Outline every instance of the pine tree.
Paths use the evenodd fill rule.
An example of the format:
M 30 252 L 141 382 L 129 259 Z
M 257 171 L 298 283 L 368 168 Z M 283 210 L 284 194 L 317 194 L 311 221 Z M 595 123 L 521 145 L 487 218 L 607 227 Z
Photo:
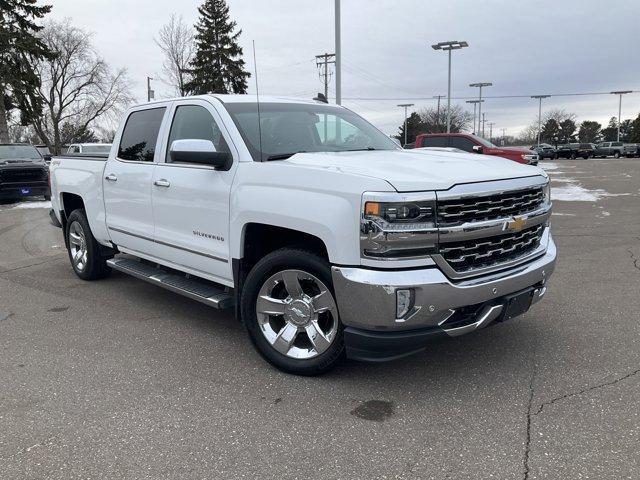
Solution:
M 37 0 L 0 0 L 0 142 L 9 142 L 7 114 L 8 107 L 20 107 L 22 100 L 27 93 L 35 91 L 39 83 L 39 79 L 32 67 L 34 60 L 49 56 L 49 51 L 36 35 L 41 29 L 35 22 L 51 10 L 51 5 L 37 6 Z
M 243 51 L 237 42 L 242 30 L 235 32 L 236 22 L 229 19 L 229 8 L 224 0 L 207 0 L 199 8 L 200 18 L 195 27 L 197 32 L 196 38 L 196 52 L 189 71 L 191 78 L 185 86 L 185 90 L 191 94 L 220 93 L 246 93 L 247 83 L 250 73 L 244 70 L 245 63 L 242 57 Z

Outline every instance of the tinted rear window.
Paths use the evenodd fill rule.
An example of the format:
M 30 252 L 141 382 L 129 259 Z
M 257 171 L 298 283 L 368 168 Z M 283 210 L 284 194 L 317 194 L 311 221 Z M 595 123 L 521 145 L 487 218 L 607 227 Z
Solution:
M 128 117 L 121 139 L 118 152 L 118 157 L 124 160 L 152 162 L 154 158 L 155 149 L 160 126 L 165 112 L 165 107 L 153 109 L 145 110 L 134 112 Z
M 434 136 L 432 137 L 423 137 L 422 142 L 422 146 L 427 147 L 444 147 L 448 146 L 448 137 L 442 136 Z

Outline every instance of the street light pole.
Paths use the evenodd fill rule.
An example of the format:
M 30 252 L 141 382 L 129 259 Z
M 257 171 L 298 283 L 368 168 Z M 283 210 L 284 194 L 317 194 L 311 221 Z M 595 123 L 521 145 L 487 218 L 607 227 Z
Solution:
M 551 96 L 549 95 L 535 95 L 530 97 L 533 99 L 538 99 L 539 101 L 539 106 L 538 125 L 537 145 L 539 145 L 541 140 L 541 112 L 542 100 Z
M 633 93 L 630 91 L 614 91 L 610 93 L 612 94 L 619 95 L 619 110 L 617 126 L 617 141 L 620 141 L 620 135 L 621 117 L 621 113 L 622 95 L 630 93 Z
M 414 106 L 414 104 L 399 104 L 398 107 L 404 107 L 404 144 L 403 146 L 407 144 L 407 111 L 408 107 Z
M 467 100 L 466 103 L 475 105 L 474 106 L 473 119 L 473 134 L 476 134 L 476 113 L 477 105 L 482 102 L 479 100 Z
M 151 86 L 150 81 L 154 78 L 147 76 L 147 101 L 150 102 L 152 98 L 153 100 L 154 98 L 154 93 L 152 89 L 151 91 Z
M 483 103 L 482 96 L 482 88 L 485 87 L 492 86 L 494 85 L 490 82 L 479 82 L 481 83 L 477 83 L 469 84 L 470 87 L 479 87 L 479 95 L 478 118 L 478 132 L 480 132 L 481 131 L 480 127 L 481 117 L 482 119 L 481 106 L 482 101 Z M 484 131 L 482 131 L 482 135 L 484 138 Z
M 341 37 L 340 0 L 335 0 L 335 60 L 336 82 L 336 104 L 341 106 Z
M 450 133 L 451 125 L 451 54 L 452 50 L 462 49 L 469 46 L 466 41 L 447 41 L 432 45 L 433 50 L 442 50 L 448 52 L 448 83 L 447 106 L 447 133 Z

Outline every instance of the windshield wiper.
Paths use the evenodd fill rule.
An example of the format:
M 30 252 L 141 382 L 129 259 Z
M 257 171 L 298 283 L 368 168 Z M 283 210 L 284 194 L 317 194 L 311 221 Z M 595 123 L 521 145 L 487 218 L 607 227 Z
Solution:
M 347 150 L 345 150 L 350 152 L 361 151 L 372 151 L 376 150 L 376 148 L 369 146 L 368 147 L 356 149 Z
M 285 153 L 271 155 L 266 158 L 267 161 L 276 160 L 282 160 L 287 159 L 298 153 L 306 153 L 306 151 L 297 151 L 299 152 Z

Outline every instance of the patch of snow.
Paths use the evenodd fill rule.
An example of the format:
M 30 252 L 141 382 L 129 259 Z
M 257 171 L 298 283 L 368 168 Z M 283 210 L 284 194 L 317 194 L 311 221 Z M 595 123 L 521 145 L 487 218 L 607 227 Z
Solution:
M 27 202 L 19 203 L 13 206 L 12 209 L 40 209 L 38 208 L 46 209 L 50 209 L 52 206 L 51 201 L 38 201 L 36 202 Z
M 546 162 L 540 162 L 538 166 L 544 169 L 545 170 L 555 170 L 559 168 L 557 164 Z
M 604 211 L 602 212 L 603 216 L 610 216 L 610 212 L 606 211 Z
M 570 183 L 568 185 L 551 189 L 551 199 L 559 201 L 576 201 L 595 202 L 600 198 L 606 196 L 607 192 L 601 189 L 589 190 L 578 184 Z
M 552 212 L 552 216 L 576 216 L 575 214 L 565 213 L 556 212 Z

